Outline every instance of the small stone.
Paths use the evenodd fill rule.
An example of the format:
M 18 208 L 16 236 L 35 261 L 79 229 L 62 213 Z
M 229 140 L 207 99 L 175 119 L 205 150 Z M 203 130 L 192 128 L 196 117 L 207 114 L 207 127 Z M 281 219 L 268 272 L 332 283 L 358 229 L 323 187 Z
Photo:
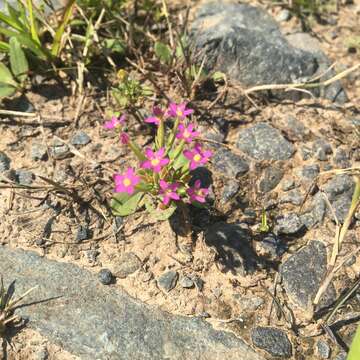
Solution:
M 4 152 L 0 151 L 0 173 L 10 170 L 10 159 Z
M 260 256 L 265 257 L 273 261 L 278 259 L 285 252 L 286 248 L 284 245 L 276 235 L 269 233 L 260 241 L 256 242 L 256 246 L 257 254 Z
M 284 9 L 279 12 L 280 13 L 276 16 L 276 20 L 279 22 L 286 22 L 290 20 L 292 16 L 291 12 L 287 9 Z
M 79 131 L 72 137 L 71 142 L 71 144 L 74 145 L 82 146 L 86 145 L 91 142 L 91 138 L 83 131 Z
M 326 213 L 327 206 L 325 201 L 321 193 L 317 193 L 314 197 L 311 205 L 310 206 L 310 210 L 309 210 L 300 216 L 301 221 L 305 226 L 308 230 L 322 223 Z
M 160 288 L 166 292 L 170 292 L 176 285 L 178 278 L 179 274 L 175 271 L 168 271 L 164 273 L 157 279 L 157 283 Z
M 183 276 L 180 280 L 180 285 L 184 288 L 190 288 L 194 287 L 194 283 L 193 280 L 186 276 Z
M 65 144 L 59 140 L 58 141 L 57 139 L 53 141 L 53 143 L 50 148 L 50 153 L 53 158 L 59 160 L 64 159 L 70 156 L 71 154 L 69 147 Z
M 91 236 L 91 230 L 87 227 L 89 226 L 79 225 L 78 228 L 76 236 L 75 241 L 79 243 L 80 242 L 84 240 L 86 240 L 90 238 Z
M 338 148 L 335 153 L 334 158 L 334 162 L 338 168 L 346 168 L 351 166 L 350 162 L 349 161 L 350 158 L 346 150 L 342 148 Z
M 294 189 L 296 185 L 295 186 L 295 181 L 292 179 L 285 179 L 282 183 L 282 190 L 284 191 L 288 191 Z
M 301 205 L 304 199 L 304 197 L 300 190 L 298 189 L 294 189 L 290 191 L 289 191 L 279 199 L 281 204 L 285 203 L 289 203 L 295 205 Z
M 221 149 L 216 152 L 212 158 L 212 163 L 216 170 L 229 177 L 233 177 L 237 178 L 245 174 L 249 171 L 249 166 L 245 160 L 241 157 L 235 154 L 228 150 L 224 149 Z
M 317 342 L 317 351 L 319 355 L 322 359 L 326 359 L 330 358 L 331 350 L 331 349 L 327 342 L 321 339 Z
M 85 250 L 85 255 L 90 264 L 95 264 L 97 262 L 97 258 L 100 253 L 98 250 L 87 250 L 86 252 Z
M 290 358 L 292 354 L 292 346 L 285 332 L 279 329 L 271 327 L 257 327 L 252 330 L 251 337 L 253 344 L 257 347 L 264 350 L 270 354 L 270 355 L 279 357 Z
M 15 171 L 16 181 L 16 182 L 20 184 L 20 185 L 29 186 L 32 184 L 34 178 L 34 174 L 30 171 L 22 169 L 20 169 Z
M 31 149 L 31 158 L 36 161 L 41 160 L 46 160 L 48 155 L 47 152 L 47 147 L 44 145 L 40 143 L 33 143 Z
M 103 270 L 102 268 L 98 274 L 99 281 L 104 285 L 108 285 L 112 283 L 114 280 L 114 279 L 113 275 L 109 269 L 104 268 Z
M 198 276 L 194 276 L 192 279 L 195 285 L 196 288 L 200 293 L 203 289 L 204 285 L 204 281 Z
M 324 150 L 322 149 L 318 149 L 315 153 L 315 158 L 320 161 L 325 161 L 327 160 L 327 156 Z
M 244 297 L 239 294 L 235 294 L 233 295 L 240 307 L 241 308 L 241 312 L 251 312 L 256 310 L 260 307 L 265 303 L 264 299 L 258 296 Z
M 277 218 L 275 224 L 274 229 L 274 233 L 278 235 L 282 234 L 289 235 L 295 234 L 301 230 L 302 230 L 304 226 L 299 216 L 295 213 L 290 213 L 288 214 L 282 215 Z
M 302 178 L 306 180 L 314 180 L 318 175 L 320 171 L 320 168 L 318 164 L 313 164 L 311 165 L 305 165 L 298 173 L 298 175 Z
M 232 199 L 238 192 L 240 188 L 240 186 L 239 182 L 230 180 L 231 181 L 226 182 L 225 187 L 224 185 L 223 192 L 221 198 L 221 202 L 224 203 L 225 203 Z
M 287 137 L 292 141 L 302 141 L 308 136 L 310 132 L 303 124 L 303 123 L 298 120 L 294 117 L 294 116 L 290 115 L 286 117 L 286 129 Z
M 323 154 L 329 155 L 333 153 L 332 147 L 331 146 L 328 142 L 323 139 L 318 139 L 313 143 L 312 148 L 312 149 L 315 154 L 318 150 L 321 150 L 325 153 Z
M 281 272 L 284 288 L 291 301 L 306 310 L 312 309 L 312 302 L 323 280 L 327 270 L 327 252 L 324 243 L 319 241 L 311 241 L 308 245 L 299 250 L 285 261 L 281 267 Z M 321 301 L 320 307 L 329 305 L 336 297 L 334 286 L 330 284 Z
M 142 265 L 142 262 L 136 254 L 132 252 L 126 252 L 128 253 L 124 253 L 118 261 L 115 267 L 114 271 L 114 275 L 119 278 L 125 278 L 140 269 Z
M 266 123 L 259 123 L 240 132 L 237 142 L 237 147 L 248 155 L 257 160 L 285 160 L 290 158 L 293 154 L 295 150 L 292 144 L 283 137 L 279 130 L 276 129 Z
M 263 177 L 260 182 L 259 185 L 260 191 L 264 193 L 270 191 L 276 187 L 281 180 L 284 174 L 283 170 L 277 167 L 269 166 L 271 167 L 266 168 Z

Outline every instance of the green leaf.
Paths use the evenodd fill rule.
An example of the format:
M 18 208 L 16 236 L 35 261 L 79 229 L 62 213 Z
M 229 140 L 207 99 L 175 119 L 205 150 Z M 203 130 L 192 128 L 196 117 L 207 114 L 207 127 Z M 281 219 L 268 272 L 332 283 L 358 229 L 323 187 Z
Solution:
M 177 207 L 176 206 L 173 202 L 167 209 L 163 210 L 156 209 L 152 212 L 150 212 L 150 216 L 152 221 L 164 221 L 170 218 L 171 216 L 175 211 Z
M 166 63 L 170 63 L 170 62 L 172 58 L 172 53 L 171 48 L 167 45 L 161 42 L 156 42 L 154 47 L 154 51 L 156 55 L 160 60 L 161 62 Z
M 0 83 L 0 98 L 7 97 L 13 95 L 16 91 L 16 87 L 14 87 L 8 84 L 2 83 Z
M 173 166 L 174 169 L 177 170 L 183 167 L 189 163 L 189 160 L 181 153 L 177 158 L 174 163 Z
M 11 37 L 9 42 L 10 46 L 10 61 L 11 69 L 13 73 L 20 82 L 23 83 L 26 79 L 28 75 L 28 71 L 29 69 L 27 60 L 25 56 L 25 54 L 19 42 L 16 37 Z
M 3 52 L 9 52 L 10 48 L 10 45 L 9 47 L 8 43 L 1 41 L 0 42 L 0 51 Z
M 16 82 L 15 80 L 14 82 L 13 76 L 10 71 L 4 64 L 0 62 L 0 79 L 1 83 L 15 87 L 19 86 L 18 85 Z
M 216 71 L 212 76 L 212 78 L 215 82 L 224 81 L 226 79 L 226 75 L 222 72 Z
M 9 16 L 6 15 L 2 12 L 0 12 L 0 21 L 4 23 L 8 26 L 16 30 L 20 31 L 22 30 L 21 26 L 19 26 L 18 22 L 13 19 Z
M 114 215 L 119 216 L 126 216 L 134 213 L 137 209 L 139 202 L 143 196 L 144 194 L 143 192 L 139 192 L 131 196 L 125 193 L 120 193 L 115 195 L 111 201 L 110 205 L 112 209 Z
M 7 10 L 12 20 L 17 26 L 17 28 L 13 26 L 15 28 L 20 31 L 26 31 L 26 26 L 20 21 L 21 17 L 20 16 L 20 12 L 13 7 L 8 3 L 7 4 Z
M 359 326 L 355 334 L 355 336 L 352 342 L 349 353 L 347 359 L 348 360 L 359 360 L 360 358 L 360 326 Z

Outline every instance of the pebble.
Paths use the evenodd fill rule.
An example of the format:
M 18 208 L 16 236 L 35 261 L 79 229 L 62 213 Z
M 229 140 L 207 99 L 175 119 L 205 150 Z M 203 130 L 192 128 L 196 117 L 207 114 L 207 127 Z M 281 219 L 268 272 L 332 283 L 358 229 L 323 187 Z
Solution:
M 181 277 L 180 281 L 180 285 L 184 288 L 190 288 L 194 287 L 194 283 L 193 280 L 186 276 L 182 276 L 184 277 Z
M 317 345 L 317 351 L 319 355 L 322 359 L 329 359 L 331 354 L 331 349 L 327 342 L 321 339 L 317 342 L 316 347 Z
M 83 225 L 79 225 L 77 231 L 75 241 L 78 243 L 82 242 L 81 241 L 89 239 L 91 236 L 91 230 L 87 227 L 89 226 Z
M 239 182 L 230 180 L 228 181 L 227 181 L 223 189 L 223 191 L 221 197 L 221 202 L 224 203 L 225 203 L 232 199 L 238 192 L 240 188 L 240 186 Z
M 70 156 L 71 154 L 69 147 L 65 144 L 59 140 L 55 139 L 52 144 L 49 150 L 50 150 L 50 153 L 53 158 L 59 160 L 64 159 Z
M 97 262 L 97 258 L 100 253 L 98 250 L 87 250 L 86 252 L 85 250 L 85 255 L 90 264 L 95 264 Z
M 311 158 L 313 154 L 312 150 L 305 146 L 304 146 L 302 147 L 301 148 L 301 155 L 303 160 L 305 161 Z
M 351 164 L 349 160 L 350 158 L 346 150 L 342 148 L 338 148 L 335 153 L 334 158 L 334 162 L 338 168 L 346 168 L 351 166 Z
M 258 255 L 268 258 L 271 260 L 277 260 L 280 256 L 284 254 L 286 248 L 279 238 L 274 234 L 269 233 L 260 241 L 256 242 L 256 248 Z
M 260 191 L 264 193 L 273 190 L 279 183 L 283 177 L 284 175 L 284 171 L 277 167 L 271 166 L 267 168 L 266 168 L 264 172 L 263 178 L 260 180 L 259 187 Z
M 304 141 L 307 136 L 309 135 L 310 131 L 305 127 L 301 121 L 297 120 L 294 116 L 290 115 L 286 117 L 286 129 L 287 137 L 292 141 Z
M 289 203 L 295 205 L 301 205 L 304 199 L 304 197 L 302 193 L 299 189 L 294 189 L 289 191 L 281 197 L 279 202 L 282 204 L 285 203 Z
M 321 193 L 317 193 L 314 197 L 310 207 L 310 210 L 306 212 L 300 216 L 301 220 L 301 221 L 305 226 L 308 230 L 322 223 L 326 213 L 327 206 L 325 201 Z
M 295 234 L 301 230 L 302 230 L 304 226 L 299 216 L 295 213 L 289 213 L 280 216 L 276 219 L 274 229 L 274 233 L 277 235 L 283 234 L 286 235 L 290 235 Z
M 4 172 L 8 170 L 10 170 L 10 159 L 4 152 L 0 151 L 0 173 Z
M 285 160 L 291 158 L 295 150 L 293 145 L 283 137 L 279 130 L 266 123 L 259 123 L 240 132 L 237 142 L 237 147 L 248 155 L 257 160 Z
M 103 270 L 102 268 L 98 274 L 99 281 L 104 285 L 108 285 L 112 283 L 114 281 L 114 277 L 112 273 L 109 269 L 104 268 Z
M 330 143 L 323 139 L 318 139 L 313 143 L 312 148 L 314 153 L 315 153 L 320 150 L 322 150 L 324 154 L 329 155 L 333 153 L 333 151 Z
M 38 161 L 39 160 L 46 160 L 48 155 L 47 152 L 47 147 L 44 145 L 40 143 L 33 143 L 31 149 L 31 156 L 32 160 Z
M 179 276 L 177 272 L 172 270 L 164 273 L 157 279 L 157 283 L 160 288 L 164 291 L 166 292 L 170 292 L 176 285 Z
M 74 145 L 82 146 L 86 145 L 91 142 L 91 138 L 83 131 L 79 131 L 72 137 L 71 142 L 71 144 Z
M 131 252 L 127 252 L 122 255 L 115 266 L 114 271 L 114 275 L 119 278 L 125 278 L 130 275 L 134 273 L 139 269 L 140 269 L 142 265 L 142 261 L 140 259 L 135 253 Z
M 20 184 L 21 185 L 30 186 L 32 183 L 34 178 L 34 174 L 30 171 L 22 169 L 20 169 L 15 171 L 16 182 Z
M 277 357 L 290 358 L 292 354 L 292 346 L 285 332 L 279 329 L 271 327 L 262 327 L 258 326 L 260 327 L 256 327 L 252 330 L 251 337 L 252 341 L 255 346 L 266 351 L 271 355 Z
M 200 293 L 203 289 L 204 285 L 204 281 L 198 276 L 194 276 L 192 279 L 195 285 L 196 288 Z
M 299 172 L 298 170 L 298 175 L 302 178 L 306 180 L 313 180 L 316 178 L 320 171 L 320 168 L 318 164 L 314 164 L 310 165 L 305 165 Z
M 292 16 L 291 12 L 287 9 L 284 9 L 279 12 L 280 13 L 276 16 L 276 20 L 279 22 L 286 22 L 290 20 Z
M 237 178 L 246 174 L 249 170 L 249 166 L 247 162 L 241 157 L 226 149 L 219 149 L 214 155 L 212 159 L 212 163 L 215 169 L 222 173 L 222 174 L 232 178 L 233 177 Z
M 265 302 L 264 299 L 258 296 L 244 297 L 242 295 L 238 294 L 234 294 L 233 296 L 236 300 L 240 307 L 242 312 L 249 312 L 254 311 L 261 307 Z

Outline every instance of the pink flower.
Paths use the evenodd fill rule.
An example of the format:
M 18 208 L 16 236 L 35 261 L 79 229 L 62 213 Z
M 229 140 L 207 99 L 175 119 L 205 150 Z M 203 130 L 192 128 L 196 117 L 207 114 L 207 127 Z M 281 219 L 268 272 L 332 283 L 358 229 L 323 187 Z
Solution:
M 184 150 L 184 156 L 188 159 L 190 160 L 190 170 L 194 170 L 196 168 L 200 165 L 202 165 L 206 163 L 212 155 L 212 151 L 208 150 L 203 151 L 200 144 L 196 143 L 192 151 L 188 150 Z
M 149 117 L 144 120 L 147 123 L 152 123 L 158 126 L 163 117 L 165 113 L 160 107 L 154 106 L 152 116 Z
M 180 198 L 179 194 L 176 193 L 177 187 L 178 189 L 178 184 L 174 183 L 175 184 L 170 184 L 163 180 L 160 180 L 159 185 L 160 183 L 160 192 L 159 192 L 163 197 L 163 203 L 164 205 L 168 205 L 171 200 L 180 200 Z
M 126 119 L 126 115 L 124 114 L 119 118 L 118 118 L 114 116 L 111 119 L 111 120 L 105 122 L 103 126 L 104 126 L 105 129 L 110 130 L 120 126 L 124 124 Z
M 172 117 L 177 117 L 182 120 L 186 118 L 188 115 L 192 114 L 194 110 L 192 109 L 186 108 L 186 103 L 177 104 L 175 103 L 170 103 L 169 108 L 167 114 Z
M 194 125 L 192 124 L 190 124 L 186 127 L 185 125 L 181 124 L 178 126 L 179 131 L 176 136 L 176 138 L 184 140 L 185 142 L 190 143 L 195 137 L 199 136 L 199 132 L 196 131 L 192 129 L 194 129 Z
M 115 192 L 126 192 L 130 195 L 134 193 L 135 187 L 140 181 L 140 177 L 136 175 L 136 174 L 133 168 L 128 168 L 126 173 L 124 175 L 118 174 L 114 174 L 113 177 L 115 184 Z
M 128 134 L 124 132 L 121 132 L 120 135 L 120 140 L 123 145 L 127 145 L 128 144 L 130 139 Z
M 146 156 L 148 160 L 142 162 L 141 167 L 145 169 L 152 169 L 155 173 L 159 173 L 161 171 L 162 167 L 168 164 L 169 163 L 169 159 L 168 158 L 164 158 L 165 152 L 165 148 L 161 148 L 157 151 L 155 152 L 149 148 L 148 147 L 145 151 Z
M 196 180 L 194 185 L 195 186 L 188 189 L 187 190 L 187 194 L 189 195 L 191 203 L 192 202 L 206 203 L 205 202 L 206 200 L 205 199 L 209 192 L 208 188 L 201 188 L 201 182 L 200 180 Z

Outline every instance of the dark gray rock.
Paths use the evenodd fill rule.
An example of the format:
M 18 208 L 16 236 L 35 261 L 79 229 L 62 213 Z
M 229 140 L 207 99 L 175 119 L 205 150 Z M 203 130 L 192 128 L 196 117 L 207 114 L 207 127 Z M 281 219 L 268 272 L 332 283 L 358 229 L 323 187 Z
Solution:
M 304 199 L 304 195 L 302 193 L 299 189 L 295 189 L 291 190 L 286 193 L 281 197 L 279 202 L 282 204 L 285 203 L 289 203 L 295 205 L 301 205 Z
M 312 202 L 309 208 L 310 209 L 300 216 L 302 223 L 307 227 L 305 228 L 310 229 L 322 223 L 326 213 L 326 209 L 327 209 L 326 203 L 321 193 L 317 193 L 314 197 Z
M 177 272 L 172 270 L 164 273 L 157 279 L 157 283 L 160 288 L 166 292 L 168 292 L 170 291 L 176 286 L 178 279 L 179 276 Z
M 64 159 L 72 155 L 68 146 L 59 140 L 55 139 L 49 149 L 50 151 L 50 155 L 55 159 L 59 160 Z
M 273 261 L 278 259 L 281 255 L 283 255 L 286 249 L 286 247 L 276 235 L 274 234 L 269 233 L 260 241 L 256 243 L 256 250 L 259 256 L 265 257 L 268 259 Z
M 305 165 L 299 172 L 298 170 L 298 175 L 303 179 L 307 181 L 312 180 L 314 180 L 320 172 L 320 168 L 318 164 L 314 164 L 310 165 Z
M 278 235 L 292 235 L 297 233 L 303 229 L 304 225 L 301 220 L 299 216 L 295 213 L 289 213 L 280 216 L 276 218 L 275 223 L 274 229 L 274 233 Z
M 281 268 L 281 273 L 285 290 L 290 299 L 296 304 L 302 308 L 310 311 L 312 307 L 312 302 L 323 280 L 327 270 L 327 255 L 326 248 L 323 242 L 317 241 L 312 241 L 307 245 L 288 258 L 283 264 Z M 335 290 L 331 283 L 324 295 L 320 307 L 328 305 L 334 300 L 336 295 Z
M 194 286 L 194 284 L 193 280 L 186 276 L 182 276 L 180 280 L 180 285 L 184 288 L 193 288 Z
M 113 275 L 109 269 L 104 269 L 106 268 L 102 269 L 101 269 L 98 275 L 99 280 L 102 284 L 107 285 L 113 283 L 114 279 Z
M 263 178 L 260 180 L 259 187 L 260 191 L 264 193 L 273 190 L 279 183 L 284 175 L 284 171 L 278 167 L 273 166 L 269 166 L 271 167 L 266 168 L 264 172 Z
M 125 278 L 140 269 L 142 265 L 142 262 L 136 254 L 132 252 L 125 252 L 117 262 L 114 269 L 114 275 L 119 278 Z
M 305 139 L 310 133 L 309 129 L 306 128 L 303 124 L 303 123 L 298 120 L 294 117 L 294 116 L 291 115 L 287 116 L 285 121 L 286 125 L 286 129 L 287 137 L 292 141 L 304 141 Z
M 218 256 L 217 259 L 220 267 L 224 272 L 229 271 L 243 275 L 254 272 L 257 265 L 257 257 L 251 245 L 252 239 L 251 234 L 239 224 L 234 223 L 230 224 L 222 222 L 218 222 L 209 227 L 205 233 L 205 240 L 207 244 L 216 248 Z
M 91 238 L 92 233 L 88 226 L 86 225 L 79 225 L 77 231 L 75 241 L 79 243 L 84 240 Z
M 2 173 L 6 171 L 10 170 L 10 165 L 11 161 L 10 159 L 4 152 L 0 151 L 0 173 Z
M 231 2 L 215 1 L 208 1 L 198 9 L 192 26 L 191 33 L 196 60 L 200 62 L 205 59 L 205 68 L 210 71 L 215 69 L 226 73 L 230 79 L 234 79 L 248 86 L 263 84 L 281 84 L 301 82 L 306 80 L 318 73 L 320 65 L 327 59 L 322 53 L 317 52 L 313 53 L 293 47 L 293 41 L 288 42 L 281 33 L 276 22 L 264 10 L 245 4 L 239 4 Z M 340 98 L 339 82 L 323 89 L 321 95 L 333 100 Z M 281 96 L 307 96 L 299 92 L 293 92 L 286 94 L 282 91 Z M 320 95 L 319 90 L 314 88 L 314 95 Z
M 17 309 L 18 314 L 29 319 L 29 326 L 39 332 L 51 342 L 59 344 L 62 348 L 84 360 L 104 359 L 119 360 L 131 360 L 192 359 L 203 358 L 209 360 L 217 360 L 221 359 L 234 360 L 244 359 L 251 360 L 259 360 L 263 358 L 255 353 L 242 340 L 230 333 L 213 329 L 210 324 L 197 317 L 192 318 L 172 315 L 133 299 L 121 288 L 101 286 L 97 280 L 97 275 L 69 263 L 59 263 L 22 250 L 11 250 L 5 247 L 0 247 L 0 272 L 3 276 L 6 286 L 15 281 L 15 297 L 19 296 L 32 287 L 39 286 L 22 302 L 27 304 L 36 303 L 31 306 L 22 306 Z
M 47 148 L 46 145 L 39 143 L 33 143 L 31 149 L 31 158 L 36 161 L 39 160 L 46 160 L 47 156 L 48 156 L 47 152 Z
M 312 148 L 313 152 L 315 153 L 320 150 L 321 150 L 327 155 L 329 155 L 333 153 L 333 151 L 330 143 L 323 139 L 318 139 L 313 143 Z
M 16 182 L 20 184 L 20 185 L 29 186 L 31 185 L 33 181 L 35 176 L 34 175 L 31 171 L 23 169 L 19 169 L 15 171 Z
M 295 150 L 292 144 L 283 137 L 279 131 L 266 123 L 259 123 L 240 132 L 237 142 L 237 147 L 248 155 L 257 160 L 285 160 L 291 157 Z
M 249 171 L 249 166 L 245 160 L 241 157 L 235 154 L 228 150 L 224 149 L 221 149 L 216 152 L 212 158 L 212 163 L 215 169 L 225 175 L 229 177 L 233 177 L 237 178 L 245 174 Z
M 345 175 L 337 175 L 324 185 L 324 190 L 335 212 L 336 216 L 341 223 L 343 223 L 348 213 L 350 207 L 355 186 L 354 182 L 351 176 Z M 331 211 L 328 211 L 329 216 L 332 217 Z
M 338 148 L 336 151 L 333 159 L 335 164 L 337 168 L 347 168 L 351 166 L 350 159 L 350 157 L 348 153 L 345 149 L 341 148 Z
M 280 329 L 275 328 L 271 327 L 257 327 L 252 330 L 251 337 L 252 341 L 255 346 L 264 350 L 273 356 L 286 358 L 290 358 L 292 354 L 292 346 L 285 332 Z
M 227 181 L 223 189 L 223 192 L 221 198 L 221 202 L 224 203 L 225 203 L 232 199 L 238 192 L 240 188 L 240 185 L 238 181 L 234 181 L 230 180 L 231 181 Z
M 316 346 L 317 348 L 317 352 L 322 359 L 326 359 L 330 358 L 331 353 L 331 349 L 327 342 L 321 339 L 317 342 Z
M 326 154 L 324 150 L 322 149 L 318 149 L 317 151 L 316 149 L 315 155 L 314 153 L 316 159 L 320 161 L 327 161 L 327 159 L 328 159 Z
M 91 138 L 83 131 L 79 131 L 72 137 L 71 142 L 71 144 L 74 145 L 82 146 L 86 145 L 91 142 Z

